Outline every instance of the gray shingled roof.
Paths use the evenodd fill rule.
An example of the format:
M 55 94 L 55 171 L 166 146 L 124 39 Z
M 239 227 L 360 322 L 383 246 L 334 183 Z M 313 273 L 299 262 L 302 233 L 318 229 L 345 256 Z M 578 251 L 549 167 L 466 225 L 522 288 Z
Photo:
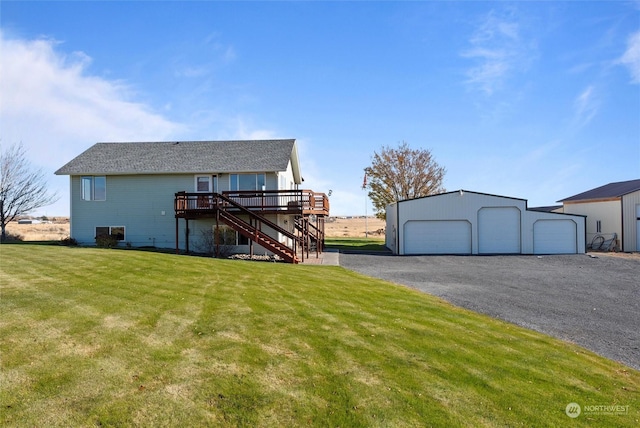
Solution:
M 620 197 L 633 192 L 640 190 L 640 179 L 627 181 L 610 183 L 587 191 L 558 201 L 559 202 L 565 202 L 603 199 Z
M 260 172 L 285 171 L 291 159 L 294 171 L 298 172 L 298 159 L 294 139 L 277 140 L 209 141 L 168 142 L 97 143 L 55 172 L 58 175 L 77 175 L 88 174 L 97 175 L 185 173 L 207 173 Z

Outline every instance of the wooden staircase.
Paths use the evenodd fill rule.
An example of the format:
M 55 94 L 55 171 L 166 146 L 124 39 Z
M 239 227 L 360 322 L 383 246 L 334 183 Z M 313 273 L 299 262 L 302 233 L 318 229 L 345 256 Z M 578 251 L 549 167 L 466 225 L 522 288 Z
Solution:
M 229 198 L 222 195 L 217 195 L 216 202 L 216 218 L 223 222 L 237 232 L 254 242 L 269 250 L 289 263 L 299 263 L 300 261 L 297 255 L 297 244 L 299 241 L 297 236 L 257 213 L 248 209 Z M 264 224 L 268 227 L 292 240 L 295 244 L 292 248 L 265 233 L 261 229 Z M 251 221 L 247 222 L 236 215 L 235 211 L 248 216 Z
M 182 218 L 186 220 L 186 252 L 189 252 L 189 220 L 196 220 L 204 218 L 216 218 L 216 225 L 221 222 L 241 235 L 275 254 L 290 263 L 304 262 L 305 257 L 309 257 L 309 250 L 315 244 L 316 253 L 321 253 L 324 245 L 324 218 L 328 215 L 329 207 L 326 195 L 304 190 L 296 190 L 286 191 L 276 190 L 274 191 L 243 191 L 216 193 L 198 193 L 176 192 L 174 202 L 176 225 L 176 253 L 179 253 L 179 231 L 178 220 Z M 269 220 L 266 215 L 285 215 L 294 220 L 294 232 L 289 231 Z M 278 241 L 286 236 L 289 245 Z M 315 218 L 315 225 L 311 221 Z
M 295 227 L 301 234 L 300 240 L 303 248 L 323 250 L 324 242 L 324 233 L 307 218 L 298 216 L 295 220 Z

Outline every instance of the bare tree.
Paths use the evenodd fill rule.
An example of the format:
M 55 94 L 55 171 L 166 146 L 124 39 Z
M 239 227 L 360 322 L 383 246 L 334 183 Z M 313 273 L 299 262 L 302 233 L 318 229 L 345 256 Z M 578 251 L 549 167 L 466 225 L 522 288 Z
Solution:
M 33 210 L 49 205 L 58 199 L 58 195 L 47 192 L 47 184 L 42 170 L 33 168 L 26 158 L 26 151 L 22 144 L 14 144 L 0 154 L 0 216 L 1 240 L 6 241 L 6 225 L 20 216 L 28 213 Z
M 388 204 L 403 200 L 426 196 L 446 191 L 442 185 L 445 172 L 445 168 L 437 164 L 429 150 L 423 149 L 411 149 L 406 142 L 402 142 L 396 149 L 388 146 L 383 146 L 379 153 L 374 152 L 371 166 L 365 168 L 365 177 L 363 188 L 369 187 L 369 196 L 376 211 L 376 217 L 385 218 L 385 209 Z

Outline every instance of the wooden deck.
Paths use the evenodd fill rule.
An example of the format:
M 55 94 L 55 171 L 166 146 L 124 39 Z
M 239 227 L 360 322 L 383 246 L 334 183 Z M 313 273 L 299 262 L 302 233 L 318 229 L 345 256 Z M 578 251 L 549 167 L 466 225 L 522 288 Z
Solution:
M 329 216 L 329 204 L 328 197 L 323 193 L 317 193 L 310 190 L 266 190 L 264 191 L 244 191 L 222 192 L 222 199 L 219 193 L 196 193 L 178 192 L 175 196 L 174 205 L 176 218 L 194 218 L 214 216 L 217 210 L 234 211 L 234 206 L 223 200 L 227 198 L 240 205 L 245 209 L 263 214 L 285 214 L 306 216 L 310 215 Z
M 309 258 L 312 247 L 315 247 L 316 257 L 320 255 L 324 247 L 324 233 L 325 217 L 329 215 L 329 203 L 326 195 L 307 190 L 290 190 L 288 191 L 243 191 L 216 193 L 195 193 L 179 192 L 175 194 L 174 204 L 176 225 L 176 253 L 179 253 L 179 228 L 178 223 L 181 218 L 186 221 L 185 236 L 185 251 L 189 254 L 189 221 L 207 218 L 215 218 L 216 228 L 220 221 L 247 238 L 291 263 L 303 262 Z M 293 215 L 293 230 L 286 230 L 264 215 L 275 214 Z M 289 243 L 280 242 L 280 237 L 288 237 Z M 253 254 L 253 246 L 250 244 L 250 254 Z M 270 228 L 271 233 L 265 233 Z

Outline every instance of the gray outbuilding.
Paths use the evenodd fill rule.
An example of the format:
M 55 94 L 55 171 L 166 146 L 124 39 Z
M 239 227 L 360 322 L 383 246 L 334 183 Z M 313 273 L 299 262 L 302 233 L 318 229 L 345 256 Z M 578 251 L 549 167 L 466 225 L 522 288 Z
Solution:
M 527 208 L 527 201 L 523 199 L 461 190 L 402 201 L 386 206 L 386 245 L 394 254 L 403 255 L 432 254 L 573 254 L 586 252 L 585 237 L 585 216 L 564 214 L 537 210 Z

